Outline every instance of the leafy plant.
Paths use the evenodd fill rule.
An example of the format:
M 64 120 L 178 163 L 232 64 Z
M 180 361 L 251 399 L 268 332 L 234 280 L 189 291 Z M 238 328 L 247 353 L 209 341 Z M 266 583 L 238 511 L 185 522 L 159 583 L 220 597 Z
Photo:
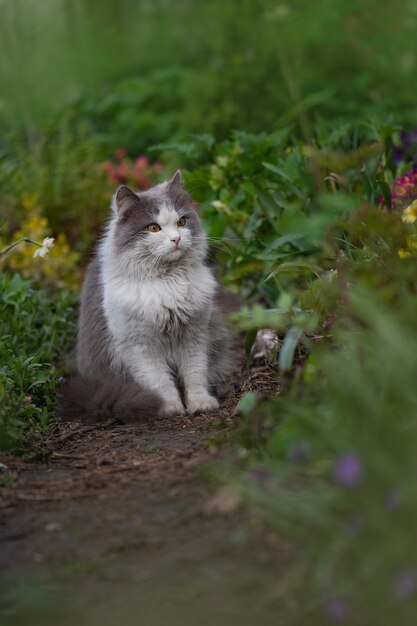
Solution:
M 48 237 L 51 233 L 47 219 L 40 216 L 40 210 L 30 207 L 29 217 L 22 220 L 21 228 L 13 233 L 13 240 L 9 247 L 18 242 L 23 244 L 31 242 L 25 237 L 25 233 L 31 233 L 31 237 L 39 241 L 51 242 L 51 248 L 46 257 L 40 248 L 41 255 L 33 251 L 33 245 L 21 245 L 13 247 L 13 254 L 9 254 L 3 261 L 3 269 L 13 272 L 17 271 L 25 278 L 31 278 L 36 285 L 42 285 L 46 287 L 58 288 L 65 287 L 73 289 L 78 289 L 80 285 L 79 253 L 71 249 L 65 235 L 60 232 L 54 244 L 54 238 Z M 0 246 L 6 246 L 6 241 L 0 238 Z
M 416 16 L 413 2 L 388 0 L 382 8 L 378 0 L 313 3 L 308 0 L 278 4 L 273 0 L 241 0 L 240 5 L 213 0 L 197 5 L 191 0 L 185 0 L 174 5 L 162 0 L 142 4 L 131 0 L 71 0 L 44 0 L 43 4 L 3 2 L 0 7 L 0 78 L 5 96 L 1 99 L 0 125 L 3 131 L 19 125 L 31 143 L 46 121 L 67 107 L 74 107 L 78 114 L 92 120 L 103 144 L 108 145 L 118 139 L 108 152 L 128 143 L 144 142 L 133 147 L 140 152 L 151 143 L 186 137 L 189 132 L 210 132 L 223 139 L 232 128 L 254 132 L 275 130 L 277 123 L 286 124 L 302 118 L 302 126 L 308 131 L 307 115 L 318 109 L 325 117 L 343 114 L 360 120 L 371 112 L 382 117 L 395 110 L 403 121 L 413 121 L 415 99 L 413 76 L 416 53 L 414 34 Z
M 243 413 L 239 442 L 245 447 L 249 465 L 239 478 L 244 498 L 261 512 L 269 523 L 291 538 L 296 554 L 282 582 L 287 598 L 288 622 L 372 624 L 391 625 L 395 623 L 413 624 L 417 599 L 417 553 L 409 527 L 415 505 L 415 448 L 417 439 L 415 396 L 410 392 L 414 375 L 417 338 L 414 322 L 417 304 L 416 265 L 417 207 L 412 172 L 397 179 L 390 157 L 392 142 L 381 132 L 378 149 L 344 152 L 309 146 L 307 152 L 328 179 L 333 171 L 332 194 L 315 193 L 310 203 L 323 202 L 323 214 L 330 202 L 337 207 L 339 194 L 352 208 L 336 212 L 333 220 L 323 221 L 320 228 L 304 226 L 317 246 L 312 254 L 317 270 L 301 281 L 301 267 L 292 274 L 274 309 L 255 306 L 242 311 L 233 319 L 241 329 L 251 331 L 264 325 L 286 334 L 279 353 L 280 370 L 293 373 L 293 379 L 278 399 L 254 403 L 253 397 Z M 386 182 L 389 192 L 398 195 L 399 182 L 409 176 L 402 200 L 387 208 L 382 182 Z M 301 367 L 293 368 L 300 340 L 305 346 Z
M 335 125 L 322 122 L 317 128 L 313 144 L 305 144 L 287 129 L 271 134 L 252 135 L 241 132 L 234 132 L 231 139 L 220 144 L 209 143 L 205 136 L 199 140 L 211 153 L 211 164 L 196 169 L 185 178 L 189 189 L 201 203 L 200 210 L 214 245 L 219 237 L 222 241 L 220 255 L 224 279 L 229 288 L 240 291 L 247 297 L 257 297 L 274 307 L 290 286 L 304 286 L 309 279 L 332 267 L 334 247 L 331 239 L 343 237 L 340 221 L 365 203 L 378 204 L 383 184 L 389 186 L 381 169 L 390 159 L 386 137 L 393 129 L 382 129 L 370 123 L 347 127 L 343 136 L 338 135 Z M 327 238 L 333 251 L 325 249 Z M 338 242 L 337 248 L 344 247 Z
M 28 152 L 26 145 L 16 136 L 0 153 L 0 186 L 2 190 L 1 211 L 7 219 L 9 232 L 17 230 L 24 220 L 30 219 L 35 215 L 47 221 L 55 235 L 62 232 L 71 245 L 87 245 L 108 210 L 114 186 L 109 183 L 100 162 L 100 158 L 94 138 L 85 126 L 76 132 L 69 128 L 68 120 L 61 120 L 56 124 L 52 122 L 41 137 Z
M 68 291 L 62 290 L 50 296 L 34 289 L 30 281 L 25 280 L 16 273 L 12 278 L 0 273 L 0 301 L 2 314 L 0 320 L 2 341 L 0 345 L 0 449 L 20 447 L 29 438 L 38 436 L 50 423 L 53 418 L 56 388 L 59 382 L 60 372 L 59 363 L 63 356 L 68 353 L 74 339 L 75 325 L 74 298 Z
M 303 378 L 293 389 L 292 393 L 252 411 L 252 421 L 260 420 L 257 414 L 261 411 L 265 435 L 254 440 L 257 445 L 262 441 L 260 457 L 248 471 L 244 480 L 244 491 L 248 500 L 265 515 L 269 522 L 292 538 L 298 553 L 287 575 L 287 592 L 298 597 L 292 617 L 320 624 L 327 618 L 328 622 L 360 624 L 373 622 L 381 624 L 413 624 L 417 597 L 417 553 L 410 527 L 416 502 L 414 483 L 416 471 L 415 450 L 417 439 L 415 396 L 408 392 L 414 378 L 417 337 L 414 324 L 417 302 L 415 295 L 404 295 L 397 312 L 381 304 L 374 292 L 371 299 L 369 293 L 352 292 L 348 301 L 351 317 L 347 329 L 341 329 L 347 320 L 341 317 L 330 351 L 326 345 L 314 351 Z M 339 620 L 337 606 L 344 617 Z
M 43 266 L 43 278 L 50 283 L 55 275 L 57 285 L 65 284 L 72 287 L 78 284 L 77 267 L 81 252 L 93 242 L 108 214 L 112 195 L 120 183 L 132 184 L 135 189 L 145 189 L 161 180 L 164 175 L 164 166 L 159 162 L 151 162 L 143 154 L 133 159 L 128 157 L 124 148 L 119 146 L 112 158 L 104 160 L 99 145 L 99 138 L 88 125 L 79 123 L 72 127 L 69 118 L 64 118 L 50 124 L 41 138 L 30 151 L 17 137 L 0 152 L 0 186 L 3 191 L 0 209 L 7 220 L 7 236 L 20 237 L 22 232 L 31 232 L 40 238 L 45 233 L 54 235 L 56 244 L 51 256 Z M 19 251 L 19 255 L 12 258 L 13 269 L 25 273 L 28 269 L 24 252 Z

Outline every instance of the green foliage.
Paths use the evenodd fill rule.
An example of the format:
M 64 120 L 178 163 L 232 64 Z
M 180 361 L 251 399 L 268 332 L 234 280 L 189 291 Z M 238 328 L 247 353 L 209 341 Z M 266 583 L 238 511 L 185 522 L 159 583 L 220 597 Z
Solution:
M 17 134 L 9 135 L 9 140 L 0 151 L 0 186 L 2 193 L 0 204 L 0 213 L 7 218 L 8 235 L 29 228 L 34 231 L 44 228 L 57 239 L 57 243 L 68 247 L 68 242 L 79 251 L 84 251 L 94 240 L 108 215 L 112 196 L 119 184 L 126 183 L 140 190 L 160 181 L 165 174 L 162 164 L 158 163 L 157 169 L 143 157 L 149 165 L 139 172 L 137 161 L 109 154 L 99 129 L 99 118 L 95 129 L 88 119 L 83 121 L 69 114 L 51 122 L 41 138 L 28 150 L 25 141 Z M 61 265 L 67 261 L 68 269 L 73 270 L 73 263 L 69 256 L 69 250 L 64 250 L 61 256 Z M 113 158 L 116 163 L 103 159 L 104 153 Z M 60 269 L 59 278 L 65 273 L 65 269 Z M 112 140 L 108 134 L 110 145 Z
M 70 126 L 70 120 L 60 120 L 58 124 L 52 123 L 38 142 L 28 151 L 25 142 L 14 135 L 0 153 L 0 186 L 2 190 L 1 209 L 3 215 L 8 217 L 9 226 L 15 225 L 38 209 L 47 220 L 55 233 L 64 232 L 71 242 L 80 244 L 80 239 L 87 243 L 107 213 L 114 185 L 108 182 L 100 162 L 100 158 L 96 140 L 87 126 L 80 125 L 76 133 Z
M 290 623 L 414 624 L 417 587 L 417 556 L 410 527 L 416 504 L 416 403 L 414 395 L 417 231 L 413 212 L 408 223 L 401 220 L 403 180 L 396 179 L 416 165 L 409 149 L 398 164 L 399 128 L 390 117 L 403 125 L 415 122 L 416 6 L 408 0 L 299 1 L 277 5 L 274 0 L 148 2 L 101 0 L 16 0 L 0 3 L 0 77 L 4 96 L 0 96 L 0 161 L 1 215 L 7 219 L 7 238 L 56 236 L 56 246 L 34 277 L 31 250 L 23 249 L 8 261 L 8 269 L 30 273 L 40 285 L 76 282 L 77 253 L 88 247 L 103 220 L 116 184 L 138 180 L 135 159 L 147 149 L 170 166 L 186 166 L 186 185 L 197 200 L 228 289 L 241 293 L 248 304 L 234 318 L 235 327 L 248 332 L 245 349 L 248 356 L 258 327 L 274 328 L 280 335 L 278 367 L 288 387 L 278 399 L 259 402 L 253 393 L 244 395 L 237 409 L 242 418 L 240 441 L 249 451 L 250 466 L 238 477 L 248 501 L 293 542 L 297 555 L 282 581 Z M 51 295 L 32 290 L 34 284 L 5 274 L 0 275 L 2 342 L 0 346 L 0 448 L 22 448 L 51 423 L 61 360 L 74 339 L 73 297 L 63 290 Z M 140 176 L 160 175 L 148 164 Z
M 155 132 L 153 141 L 163 133 L 171 133 L 174 120 L 174 133 L 209 132 L 224 137 L 231 128 L 271 132 L 278 122 L 285 123 L 303 116 L 302 126 L 306 128 L 305 114 L 314 108 L 329 116 L 341 114 L 362 118 L 370 112 L 383 114 L 396 110 L 404 122 L 413 120 L 416 97 L 413 76 L 416 67 L 417 49 L 414 34 L 417 16 L 414 3 L 407 0 L 389 0 L 382 5 L 376 0 L 344 2 L 340 0 L 313 2 L 306 0 L 278 4 L 273 0 L 211 0 L 201 3 L 185 0 L 181 2 L 122 0 L 44 0 L 34 3 L 29 0 L 17 0 L 0 4 L 0 79 L 3 95 L 0 99 L 0 128 L 23 127 L 28 137 L 33 139 L 47 120 L 75 102 L 85 102 L 88 112 L 90 97 L 101 124 L 115 111 L 115 130 L 109 128 L 109 136 L 120 130 L 122 138 L 132 123 L 132 134 Z M 156 76 L 161 72 L 180 72 L 168 92 Z M 127 102 L 132 84 L 141 85 L 143 97 Z M 133 75 L 133 82 L 120 89 L 117 81 Z M 99 112 L 98 92 L 103 94 L 103 115 Z M 118 107 L 122 100 L 126 106 L 126 119 Z M 162 126 L 156 127 L 156 112 Z M 137 115 L 132 115 L 134 102 L 137 107 Z M 145 84 L 148 78 L 152 96 Z
M 0 365 L 0 449 L 17 448 L 29 438 L 38 436 L 50 423 L 53 418 L 53 410 L 55 402 L 55 392 L 59 381 L 60 373 L 58 363 L 68 352 L 73 343 L 75 331 L 74 298 L 64 290 L 49 296 L 39 291 L 33 290 L 29 281 L 24 280 L 16 273 L 12 278 L 0 273 L 1 324 Z
M 278 280 L 267 280 L 276 267 L 277 261 L 284 262 L 309 254 L 314 247 L 313 242 L 306 240 L 303 233 L 288 229 L 283 221 L 284 207 L 286 215 L 292 211 L 300 214 L 306 206 L 311 192 L 311 183 L 305 160 L 301 153 L 301 144 L 295 148 L 288 143 L 288 130 L 271 135 L 256 136 L 241 132 L 234 133 L 232 139 L 221 144 L 214 144 L 211 166 L 199 168 L 186 179 L 187 185 L 197 198 L 206 200 L 201 206 L 201 213 L 212 237 L 221 239 L 225 243 L 222 263 L 226 284 L 240 288 L 249 297 L 258 291 L 271 305 L 278 295 L 277 286 Z
M 382 128 L 371 122 L 354 125 L 345 125 L 341 134 L 339 125 L 322 121 L 317 125 L 312 143 L 304 144 L 287 128 L 272 134 L 251 135 L 243 132 L 234 132 L 231 139 L 218 144 L 203 137 L 196 143 L 211 161 L 209 165 L 201 166 L 186 176 L 187 186 L 201 204 L 201 214 L 208 228 L 213 246 L 220 237 L 220 258 L 225 282 L 232 289 L 241 291 L 246 297 L 261 299 L 271 306 L 278 306 L 286 296 L 287 289 L 296 285 L 303 287 L 322 272 L 332 268 L 334 251 L 344 247 L 337 239 L 343 238 L 342 221 L 366 202 L 376 204 L 382 191 L 382 184 L 387 186 L 391 176 L 389 166 L 394 127 Z
M 94 135 L 94 139 L 101 154 L 106 158 L 117 149 L 124 147 L 133 156 L 143 153 L 152 145 L 174 138 L 179 131 L 179 112 L 183 106 L 184 94 L 184 70 L 175 68 L 162 71 L 156 71 L 144 77 L 134 76 L 114 83 L 110 91 L 106 89 L 101 93 L 88 99 L 81 99 L 71 107 L 71 116 L 75 129 L 81 123 L 88 124 Z
M 242 403 L 241 445 L 253 451 L 245 454 L 251 463 L 239 479 L 248 502 L 259 510 L 270 523 L 292 540 L 296 554 L 282 583 L 288 597 L 288 622 L 307 621 L 312 624 L 343 623 L 414 624 L 417 594 L 417 553 L 409 526 L 416 504 L 416 403 L 412 390 L 415 373 L 417 292 L 416 271 L 417 204 L 401 214 L 406 204 L 399 205 L 390 213 L 381 208 L 391 189 L 397 171 L 391 157 L 395 134 L 386 127 L 371 125 L 344 129 L 343 136 L 331 131 L 323 133 L 324 125 L 317 128 L 315 143 L 303 146 L 291 139 L 291 152 L 311 175 L 310 182 L 303 186 L 285 162 L 269 157 L 269 165 L 281 171 L 282 188 L 262 176 L 260 167 L 250 173 L 258 188 L 247 198 L 243 171 L 219 178 L 217 170 L 230 166 L 230 162 L 214 160 L 214 173 L 222 182 L 217 194 L 243 210 L 234 221 L 234 210 L 226 213 L 225 233 L 229 227 L 241 238 L 236 250 L 262 251 L 266 240 L 262 225 L 254 227 L 260 239 L 244 237 L 245 221 L 256 213 L 272 231 L 274 222 L 268 220 L 268 208 L 275 216 L 275 238 L 290 246 L 291 234 L 299 233 L 311 244 L 304 257 L 297 251 L 297 261 L 269 293 L 271 308 L 256 306 L 242 310 L 234 319 L 238 327 L 249 332 L 262 327 L 272 328 L 285 335 L 280 347 L 278 364 L 282 372 L 293 374 L 293 381 L 279 399 L 255 403 L 252 397 Z M 259 278 L 274 279 L 289 262 L 282 256 L 275 270 L 265 262 L 255 282 L 249 273 L 238 276 L 250 295 L 268 301 Z M 227 266 L 230 278 L 241 259 L 233 255 Z M 263 187 L 270 194 L 276 210 L 262 200 Z M 286 194 L 283 208 L 275 200 L 275 194 Z M 302 359 L 296 346 L 303 343 Z M 302 199 L 293 188 L 303 190 Z
M 288 575 L 289 593 L 302 593 L 302 602 L 296 604 L 293 617 L 303 617 L 313 624 L 322 624 L 336 601 L 345 605 L 350 624 L 412 624 L 415 616 L 415 604 L 417 552 L 410 527 L 416 505 L 416 462 L 415 451 L 417 443 L 416 399 L 413 393 L 417 339 L 415 320 L 417 309 L 417 296 L 404 296 L 396 312 L 380 302 L 376 296 L 353 292 L 346 303 L 351 315 L 347 329 L 345 319 L 341 318 L 331 351 L 323 346 L 318 350 L 302 381 L 293 387 L 291 394 L 260 408 L 265 436 L 254 441 L 258 445 L 262 441 L 261 466 L 248 471 L 245 487 L 246 496 L 267 518 L 271 523 L 292 538 L 298 550 Z M 252 420 L 260 422 L 255 409 Z

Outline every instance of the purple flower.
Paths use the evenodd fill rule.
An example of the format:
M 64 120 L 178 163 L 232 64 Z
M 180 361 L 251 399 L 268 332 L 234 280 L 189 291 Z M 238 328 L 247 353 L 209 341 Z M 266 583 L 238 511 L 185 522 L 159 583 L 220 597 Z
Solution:
M 417 591 L 417 568 L 414 567 L 405 569 L 397 575 L 394 581 L 393 588 L 393 595 L 394 599 L 398 601 L 402 601 L 406 599 Z
M 351 489 L 357 487 L 362 483 L 363 475 L 363 465 L 358 455 L 354 452 L 349 452 L 342 455 L 336 462 L 334 466 L 333 473 L 334 480 L 339 486 Z
M 394 147 L 394 162 L 398 163 L 405 161 L 411 161 L 415 165 L 417 165 L 417 129 L 415 129 L 410 132 L 405 132 L 403 131 L 400 135 L 400 145 Z
M 340 624 L 346 623 L 350 615 L 350 607 L 349 603 L 345 600 L 341 598 L 333 598 L 328 601 L 325 606 L 325 612 L 328 618 L 335 623 Z

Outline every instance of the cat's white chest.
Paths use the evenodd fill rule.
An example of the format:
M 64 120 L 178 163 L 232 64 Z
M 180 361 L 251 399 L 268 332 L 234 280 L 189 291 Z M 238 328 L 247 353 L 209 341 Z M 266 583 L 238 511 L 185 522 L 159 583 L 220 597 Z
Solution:
M 106 316 L 113 331 L 120 332 L 121 326 L 128 330 L 156 332 L 175 332 L 181 325 L 185 325 L 200 315 L 209 316 L 212 301 L 215 289 L 215 281 L 209 269 L 205 266 L 201 266 L 176 275 L 134 282 L 129 280 L 118 281 L 105 290 L 105 302 Z
M 210 309 L 215 287 L 214 280 L 209 269 L 202 267 L 174 277 L 153 280 L 142 285 L 139 293 L 138 304 L 143 316 L 147 318 L 157 330 L 163 330 L 167 331 L 179 324 L 186 324 L 201 312 Z

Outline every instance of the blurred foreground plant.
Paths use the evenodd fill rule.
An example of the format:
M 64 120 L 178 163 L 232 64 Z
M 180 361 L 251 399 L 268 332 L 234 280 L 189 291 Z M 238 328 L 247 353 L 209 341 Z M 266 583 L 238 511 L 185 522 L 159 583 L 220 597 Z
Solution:
M 404 294 L 395 308 L 379 303 L 376 292 L 371 295 L 367 292 L 353 291 L 346 302 L 348 315 L 339 320 L 332 341 L 332 349 L 322 345 L 314 351 L 306 365 L 304 378 L 295 383 L 290 394 L 254 409 L 247 419 L 248 427 L 259 411 L 267 434 L 261 449 L 256 456 L 256 472 L 249 468 L 243 481 L 246 498 L 277 528 L 293 539 L 298 552 L 282 584 L 289 596 L 298 598 L 292 608 L 293 617 L 314 624 L 332 623 L 393 625 L 399 623 L 412 626 L 417 606 L 417 551 L 412 530 L 417 503 L 416 477 L 417 473 L 417 399 L 413 392 L 416 366 L 417 332 L 415 325 L 417 298 L 415 294 Z
M 389 154 L 382 148 L 364 159 L 333 175 L 332 193 L 317 192 L 312 185 L 309 194 L 302 192 L 308 203 L 295 201 L 296 210 L 291 211 L 291 200 L 275 213 L 277 228 L 300 233 L 315 246 L 306 253 L 307 273 L 301 264 L 293 265 L 285 281 L 275 282 L 274 307 L 248 306 L 233 318 L 237 327 L 250 333 L 265 325 L 285 336 L 280 344 L 279 367 L 288 377 L 279 399 L 257 402 L 253 396 L 241 402 L 240 441 L 249 462 L 239 481 L 246 501 L 258 509 L 268 522 L 291 539 L 296 554 L 276 590 L 287 609 L 288 623 L 378 625 L 414 624 L 417 605 L 417 552 L 411 528 L 417 504 L 416 492 L 417 402 L 413 389 L 416 368 L 417 332 L 415 325 L 417 310 L 417 214 L 414 202 L 385 213 L 379 203 L 380 194 L 391 178 Z M 277 262 L 277 274 L 288 264 L 285 258 Z M 241 196 L 238 189 L 227 201 L 234 204 Z M 239 230 L 251 218 L 241 217 L 235 230 Z M 282 183 L 285 193 L 292 189 L 290 180 Z M 254 286 L 258 294 L 265 294 L 264 287 Z M 252 212 L 262 195 L 258 190 Z M 272 186 L 268 190 L 276 207 L 275 199 Z M 412 194 L 416 191 L 414 183 L 408 191 Z M 319 154 L 322 166 L 326 160 Z

